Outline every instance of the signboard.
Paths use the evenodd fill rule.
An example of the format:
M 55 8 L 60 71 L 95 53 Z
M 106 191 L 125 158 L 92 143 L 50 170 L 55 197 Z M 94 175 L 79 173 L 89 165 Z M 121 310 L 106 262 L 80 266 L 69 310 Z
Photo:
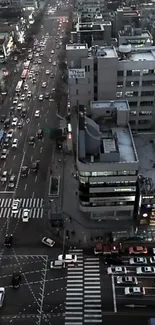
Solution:
M 75 79 L 81 79 L 85 78 L 85 69 L 69 69 L 69 78 L 72 79 L 72 78 Z

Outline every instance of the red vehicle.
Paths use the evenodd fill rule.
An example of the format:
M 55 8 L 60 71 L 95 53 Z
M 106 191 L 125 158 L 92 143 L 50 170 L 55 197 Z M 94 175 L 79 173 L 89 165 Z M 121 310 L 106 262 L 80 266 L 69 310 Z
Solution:
M 116 243 L 111 244 L 103 243 L 97 243 L 94 248 L 94 254 L 97 255 L 105 255 L 118 254 L 120 251 L 120 244 Z
M 148 253 L 148 251 L 147 247 L 143 246 L 131 246 L 133 247 L 129 247 L 129 254 L 131 255 L 146 254 Z

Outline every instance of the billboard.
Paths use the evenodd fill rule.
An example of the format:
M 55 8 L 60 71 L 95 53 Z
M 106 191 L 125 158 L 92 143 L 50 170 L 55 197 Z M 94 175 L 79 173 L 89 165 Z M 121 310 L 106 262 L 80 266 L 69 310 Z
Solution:
M 68 72 L 70 80 L 71 79 L 81 79 L 85 78 L 85 69 L 69 69 Z

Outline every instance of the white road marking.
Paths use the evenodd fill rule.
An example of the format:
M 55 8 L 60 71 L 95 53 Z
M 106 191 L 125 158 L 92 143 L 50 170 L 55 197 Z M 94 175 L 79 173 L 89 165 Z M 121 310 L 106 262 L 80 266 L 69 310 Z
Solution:
M 114 312 L 117 313 L 117 306 L 116 297 L 115 286 L 114 277 L 112 274 L 111 279 L 112 285 L 113 299 Z
M 27 184 L 26 183 L 24 189 L 26 192 L 27 188 Z
M 35 180 L 36 183 L 38 178 L 38 177 L 36 175 Z

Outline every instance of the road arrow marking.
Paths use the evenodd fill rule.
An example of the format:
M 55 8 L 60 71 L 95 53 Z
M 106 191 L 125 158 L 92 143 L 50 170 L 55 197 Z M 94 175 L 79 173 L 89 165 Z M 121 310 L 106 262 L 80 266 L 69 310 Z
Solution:
M 139 305 L 132 304 L 128 305 L 124 305 L 125 307 L 132 308 L 144 308 L 148 306 L 144 305 Z

